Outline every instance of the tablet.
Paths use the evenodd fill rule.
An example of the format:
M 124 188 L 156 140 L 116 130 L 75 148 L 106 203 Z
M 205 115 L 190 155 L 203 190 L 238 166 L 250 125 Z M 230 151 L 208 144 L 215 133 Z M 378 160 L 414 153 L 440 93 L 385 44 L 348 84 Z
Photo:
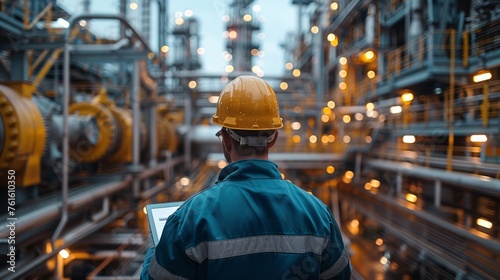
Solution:
M 159 242 L 160 237 L 161 239 L 162 232 L 165 225 L 168 217 L 176 211 L 181 205 L 183 201 L 177 202 L 171 202 L 148 204 L 146 207 L 146 212 L 147 212 L 150 231 L 152 235 L 153 240 L 155 247 Z

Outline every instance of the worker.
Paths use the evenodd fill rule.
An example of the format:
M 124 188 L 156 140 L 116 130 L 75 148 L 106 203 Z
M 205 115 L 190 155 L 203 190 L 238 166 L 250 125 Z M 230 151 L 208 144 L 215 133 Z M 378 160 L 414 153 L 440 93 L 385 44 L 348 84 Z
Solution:
M 157 246 L 148 249 L 144 262 L 141 279 L 214 279 L 218 280 L 307 279 L 350 279 L 351 267 L 348 251 L 344 245 L 340 230 L 328 207 L 314 196 L 283 178 L 276 164 L 268 159 L 269 150 L 278 140 L 278 131 L 283 125 L 275 92 L 263 79 L 252 76 L 238 76 L 221 91 L 212 122 L 222 128 L 215 134 L 220 138 L 223 151 L 228 164 L 221 170 L 216 184 L 192 196 L 173 214 L 168 218 Z

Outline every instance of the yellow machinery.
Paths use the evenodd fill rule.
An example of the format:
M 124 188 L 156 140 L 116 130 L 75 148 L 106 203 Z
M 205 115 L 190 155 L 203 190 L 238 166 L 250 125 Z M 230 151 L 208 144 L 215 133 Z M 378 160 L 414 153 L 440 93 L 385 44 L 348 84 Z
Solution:
M 1 182 L 6 182 L 5 176 L 8 170 L 15 170 L 16 186 L 21 187 L 34 185 L 40 183 L 41 167 L 41 158 L 44 150 L 46 139 L 46 130 L 42 116 L 32 99 L 33 88 L 31 84 L 20 82 L 5 82 L 4 85 L 0 85 L 0 110 L 1 122 L 0 126 L 3 133 L 3 137 L 0 141 L 0 176 Z
M 99 132 L 97 142 L 93 145 L 71 151 L 72 157 L 81 162 L 88 163 L 96 162 L 102 159 L 110 163 L 127 163 L 132 161 L 132 115 L 130 111 L 122 108 L 116 107 L 115 103 L 107 97 L 107 90 L 101 89 L 95 98 L 90 102 L 84 102 L 72 104 L 69 109 L 69 113 L 85 116 L 91 116 L 96 119 Z
M 158 151 L 169 150 L 167 151 L 174 152 L 178 149 L 179 141 L 177 136 L 175 119 L 174 119 L 169 111 L 168 105 L 164 104 L 160 104 L 157 106 L 158 118 L 157 130 L 158 138 Z

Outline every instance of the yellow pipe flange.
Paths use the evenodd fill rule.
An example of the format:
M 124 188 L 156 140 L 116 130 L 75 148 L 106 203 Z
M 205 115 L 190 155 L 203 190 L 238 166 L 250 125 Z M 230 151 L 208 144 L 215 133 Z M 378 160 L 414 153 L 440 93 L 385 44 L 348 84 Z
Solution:
M 21 83 L 12 83 L 13 86 L 22 92 L 16 92 L 11 88 L 0 84 L 0 113 L 3 124 L 4 131 L 3 148 L 0 154 L 0 170 L 13 169 L 16 173 L 16 186 L 30 186 L 40 183 L 41 173 L 41 158 L 44 150 L 46 139 L 46 132 L 42 116 L 37 107 L 31 99 L 31 88 L 29 84 Z M 1 172 L 0 177 L 8 174 L 5 172 Z
M 132 115 L 130 110 L 125 109 L 117 107 L 111 107 L 109 108 L 116 120 L 121 129 L 121 139 L 117 139 L 120 141 L 118 148 L 110 156 L 107 161 L 111 163 L 128 163 L 132 161 Z
M 69 109 L 69 114 L 76 114 L 84 116 L 92 116 L 96 119 L 99 132 L 97 142 L 92 146 L 88 143 L 81 142 L 76 148 L 76 150 L 71 150 L 70 153 L 73 158 L 78 162 L 89 163 L 95 162 L 108 155 L 115 145 L 116 140 L 117 128 L 112 114 L 110 110 L 101 104 L 95 104 L 85 102 L 81 103 L 76 103 L 71 105 Z

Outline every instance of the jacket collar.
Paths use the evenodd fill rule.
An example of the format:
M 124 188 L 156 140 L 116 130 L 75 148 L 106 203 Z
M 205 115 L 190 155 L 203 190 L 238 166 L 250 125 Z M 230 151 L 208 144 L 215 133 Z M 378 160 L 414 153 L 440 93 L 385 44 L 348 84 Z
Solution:
M 242 160 L 234 162 L 228 165 L 222 169 L 218 177 L 218 182 L 225 181 L 237 180 L 258 179 L 282 179 L 281 174 L 278 169 L 278 166 L 273 162 L 267 160 L 255 159 L 249 159 L 247 160 Z

